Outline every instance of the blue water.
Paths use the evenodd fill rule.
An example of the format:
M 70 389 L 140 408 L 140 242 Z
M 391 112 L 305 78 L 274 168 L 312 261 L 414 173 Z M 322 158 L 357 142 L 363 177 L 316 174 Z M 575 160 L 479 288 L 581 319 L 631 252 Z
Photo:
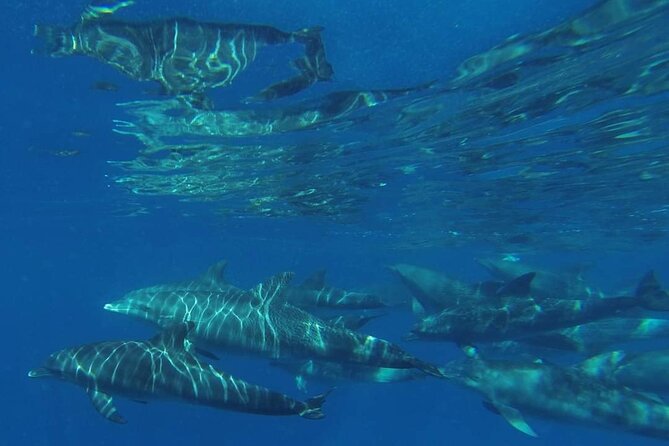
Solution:
M 150 198 L 152 212 L 128 218 L 117 211 L 134 199 L 110 180 L 116 174 L 106 160 L 132 159 L 140 148 L 134 140 L 111 132 L 111 122 L 120 116 L 115 103 L 137 99 L 143 87 L 90 58 L 55 59 L 29 54 L 34 45 L 31 29 L 35 23 L 72 23 L 86 3 L 51 1 L 6 4 L 0 17 L 2 118 L 0 122 L 0 275 L 3 303 L 1 385 L 3 399 L 0 443 L 35 445 L 235 444 L 240 445 L 279 444 L 470 444 L 521 445 L 650 444 L 657 441 L 622 433 L 528 418 L 541 438 L 527 438 L 482 407 L 479 395 L 431 379 L 387 385 L 356 384 L 338 387 L 327 400 L 325 420 L 314 422 L 295 417 L 263 417 L 170 403 L 137 404 L 120 399 L 117 404 L 129 424 L 116 426 L 96 414 L 82 389 L 52 381 L 29 381 L 27 373 L 53 351 L 71 345 L 109 339 L 139 339 L 151 337 L 154 329 L 103 311 L 102 305 L 134 288 L 193 277 L 217 260 L 227 258 L 232 282 L 248 287 L 279 271 L 295 271 L 300 280 L 317 268 L 327 268 L 330 282 L 342 287 L 359 288 L 396 283 L 384 266 L 400 262 L 421 264 L 472 280 L 485 276 L 473 259 L 482 252 L 479 245 L 395 249 L 373 237 L 360 237 L 353 228 L 314 218 L 224 220 L 213 213 L 197 212 L 171 198 Z M 594 2 L 534 0 L 491 1 L 339 1 L 298 2 L 205 0 L 192 2 L 139 2 L 128 15 L 134 18 L 182 15 L 231 22 L 265 23 L 287 30 L 315 24 L 324 25 L 328 58 L 336 69 L 334 84 L 316 88 L 351 89 L 399 87 L 450 76 L 462 61 L 493 46 L 512 34 L 543 31 L 575 15 Z M 591 280 L 610 290 L 627 287 L 651 267 L 669 284 L 666 240 L 622 252 L 595 245 L 578 252 L 558 249 L 533 253 L 531 258 L 545 264 L 592 263 Z M 243 378 L 299 397 L 291 376 L 258 359 L 222 357 L 221 367 Z M 368 331 L 400 343 L 411 323 L 407 315 L 395 314 L 371 324 Z M 457 349 L 445 343 L 403 343 L 411 353 L 439 363 L 459 356 Z M 120 85 L 116 93 L 88 88 L 99 79 Z M 77 150 L 78 156 L 53 155 L 62 150 Z M 312 393 L 326 389 L 314 383 Z M 91 136 L 72 136 L 76 130 Z

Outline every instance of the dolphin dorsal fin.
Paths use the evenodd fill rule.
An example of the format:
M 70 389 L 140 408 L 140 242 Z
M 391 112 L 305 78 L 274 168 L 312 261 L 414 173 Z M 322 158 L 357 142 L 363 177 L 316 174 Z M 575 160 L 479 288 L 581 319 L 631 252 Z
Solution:
M 183 322 L 167 328 L 163 331 L 155 336 L 150 341 L 152 344 L 166 347 L 167 349 L 176 350 L 188 350 L 185 344 L 186 342 L 186 338 L 191 330 L 193 329 L 195 324 L 191 321 Z
M 577 369 L 586 374 L 592 376 L 602 379 L 603 378 L 611 378 L 615 371 L 626 356 L 625 352 L 621 350 L 617 350 L 599 354 L 591 357 L 576 365 Z
M 275 275 L 254 287 L 251 291 L 255 298 L 263 302 L 274 299 L 274 298 L 279 296 L 285 286 L 292 280 L 294 273 L 290 272 L 284 272 Z
M 301 285 L 302 288 L 316 290 L 322 290 L 325 286 L 325 282 L 326 270 L 322 269 L 315 272 L 308 276 Z
M 228 284 L 225 278 L 225 270 L 227 266 L 227 262 L 225 259 L 214 264 L 207 269 L 198 279 L 201 282 L 209 284 L 216 286 L 224 286 Z
M 669 293 L 663 289 L 652 269 L 643 276 L 638 285 L 635 292 L 636 297 L 641 300 L 642 304 L 646 309 L 658 311 L 669 311 Z
M 497 297 L 507 297 L 505 296 L 524 297 L 529 296 L 531 291 L 531 284 L 536 274 L 535 272 L 529 272 L 513 279 L 500 288 L 496 293 Z

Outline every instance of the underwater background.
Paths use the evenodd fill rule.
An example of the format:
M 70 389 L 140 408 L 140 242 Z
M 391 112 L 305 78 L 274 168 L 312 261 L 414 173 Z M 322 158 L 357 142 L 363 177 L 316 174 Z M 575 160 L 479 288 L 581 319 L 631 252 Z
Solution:
M 662 282 L 669 283 L 666 236 L 669 207 L 667 116 L 669 12 L 665 4 L 642 22 L 639 40 L 625 41 L 626 34 L 601 34 L 602 51 L 613 51 L 599 65 L 587 66 L 595 58 L 549 48 L 543 57 L 561 57 L 572 71 L 547 62 L 523 78 L 493 77 L 488 84 L 453 82 L 463 61 L 503 43 L 509 36 L 541 33 L 576 17 L 597 2 L 589 1 L 333 1 L 297 2 L 246 1 L 138 2 L 122 16 L 131 19 L 182 16 L 224 22 L 270 24 L 286 31 L 319 24 L 335 78 L 270 107 L 289 107 L 340 90 L 385 90 L 430 85 L 396 101 L 354 110 L 312 130 L 234 136 L 230 144 L 254 148 L 254 157 L 185 168 L 199 186 L 189 192 L 150 176 L 169 176 L 170 149 L 149 157 L 155 170 L 118 163 L 137 159 L 147 140 L 118 132 L 118 121 L 136 120 L 139 129 L 166 144 L 175 142 L 150 125 L 154 104 L 118 106 L 125 102 L 160 100 L 149 83 L 138 83 L 89 57 L 53 59 L 30 51 L 36 47 L 34 24 L 74 24 L 86 3 L 50 1 L 7 3 L 0 18 L 2 119 L 0 123 L 0 277 L 4 296 L 3 347 L 0 382 L 4 399 L 0 437 L 2 444 L 59 445 L 175 444 L 214 442 L 222 444 L 547 444 L 656 444 L 660 441 L 624 433 L 528 417 L 540 438 L 527 438 L 481 405 L 480 395 L 434 379 L 388 384 L 341 384 L 328 397 L 325 420 L 314 422 L 295 417 L 265 417 L 172 403 L 137 404 L 119 398 L 117 405 L 129 424 L 112 425 L 95 412 L 82 389 L 52 381 L 30 381 L 26 373 L 59 348 L 100 340 L 149 338 L 156 329 L 103 311 L 104 304 L 135 288 L 194 277 L 219 259 L 228 259 L 230 281 L 247 288 L 280 271 L 295 271 L 298 282 L 317 269 L 326 268 L 329 282 L 345 288 L 379 290 L 398 303 L 407 293 L 386 267 L 398 263 L 420 264 L 473 282 L 486 277 L 476 258 L 508 254 L 543 266 L 588 265 L 588 280 L 610 293 L 632 288 L 646 271 L 653 268 Z M 462 354 L 447 342 L 403 341 L 412 323 L 411 313 L 396 306 L 364 328 L 367 332 L 399 343 L 416 356 L 441 364 Z M 287 59 L 270 51 L 234 84 L 215 95 L 216 106 L 245 109 L 240 100 L 267 85 L 266 78 L 284 67 Z M 291 375 L 257 358 L 222 356 L 219 366 L 240 377 L 301 398 Z M 234 170 L 240 163 L 235 185 L 207 189 L 212 172 Z M 281 153 L 299 150 L 319 160 L 272 165 L 278 145 Z M 593 73 L 584 80 L 604 87 L 566 90 L 578 71 Z M 318 202 L 297 202 L 300 190 L 327 190 Z M 178 144 L 209 144 L 205 137 L 192 132 Z M 244 180 L 272 178 L 256 191 Z M 329 386 L 309 383 L 311 395 L 326 390 Z M 641 69 L 634 80 L 630 68 L 614 68 L 628 63 Z M 512 99 L 490 96 L 511 88 Z M 546 96 L 547 84 L 565 86 Z M 602 155 L 586 159 L 583 151 Z

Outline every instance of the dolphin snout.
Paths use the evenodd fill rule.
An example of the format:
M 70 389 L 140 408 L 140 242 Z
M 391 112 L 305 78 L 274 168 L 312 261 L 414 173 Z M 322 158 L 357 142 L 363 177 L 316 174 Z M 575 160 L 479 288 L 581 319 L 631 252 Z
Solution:
M 103 308 L 108 311 L 116 312 L 117 305 L 112 303 L 106 303 Z

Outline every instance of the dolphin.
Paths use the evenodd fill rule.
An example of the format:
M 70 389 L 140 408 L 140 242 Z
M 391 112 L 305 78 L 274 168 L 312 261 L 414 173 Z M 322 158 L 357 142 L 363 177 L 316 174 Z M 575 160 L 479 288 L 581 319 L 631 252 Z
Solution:
M 300 286 L 294 287 L 287 287 L 282 297 L 288 302 L 299 307 L 304 308 L 314 307 L 321 308 L 346 309 L 370 309 L 384 307 L 385 305 L 378 296 L 372 294 L 345 290 L 328 286 L 325 284 L 325 270 L 319 270 L 307 278 Z
M 386 383 L 407 381 L 425 378 L 426 374 L 416 369 L 404 369 L 368 366 L 316 360 L 292 360 L 273 360 L 270 365 L 286 370 L 295 375 L 295 381 L 299 390 L 307 392 L 307 379 L 312 378 L 319 381 L 334 385 L 347 382 Z
M 590 375 L 601 379 L 610 380 L 638 391 L 663 393 L 669 393 L 669 377 L 667 373 L 669 366 L 669 350 L 664 349 L 635 353 L 620 350 L 603 353 L 590 358 L 577 365 L 580 370 Z
M 417 368 L 440 378 L 438 368 L 411 355 L 397 345 L 375 337 L 358 333 L 340 326 L 335 326 L 283 301 L 281 295 L 293 273 L 283 273 L 273 277 L 249 291 L 231 287 L 222 291 L 200 291 L 182 290 L 169 286 L 164 291 L 158 286 L 132 291 L 119 300 L 105 305 L 106 310 L 149 321 L 163 327 L 179 322 L 194 321 L 193 335 L 197 344 L 218 349 L 231 349 L 248 352 L 275 359 L 290 357 L 327 360 L 393 368 Z
M 581 299 L 592 297 L 600 293 L 586 286 L 582 277 L 581 271 L 571 271 L 559 274 L 549 270 L 537 268 L 535 266 L 520 262 L 514 256 L 511 261 L 507 258 L 501 259 L 477 259 L 477 262 L 487 270 L 494 279 L 506 282 L 520 276 L 531 272 L 535 272 L 535 277 L 532 283 L 532 295 L 540 298 Z
M 669 295 L 661 288 L 652 271 L 645 275 L 639 284 L 634 297 L 627 296 L 607 298 L 593 298 L 585 300 L 559 299 L 507 296 L 497 301 L 463 304 L 426 317 L 413 327 L 412 333 L 417 337 L 450 340 L 462 343 L 478 341 L 499 341 L 523 338 L 542 332 L 579 325 L 588 322 L 613 316 L 622 311 L 638 307 L 642 307 L 650 310 L 669 311 Z M 528 286 L 525 291 L 529 294 L 532 272 L 516 280 Z
M 486 297 L 487 291 L 484 284 L 472 285 L 450 277 L 440 272 L 419 266 L 408 264 L 395 264 L 388 268 L 397 275 L 413 296 L 412 309 L 415 315 L 422 317 L 462 303 L 465 304 L 469 302 L 482 300 Z
M 90 344 L 62 350 L 51 355 L 42 367 L 30 371 L 28 375 L 33 378 L 54 377 L 71 382 L 85 389 L 97 411 L 109 420 L 118 423 L 126 423 L 114 405 L 113 394 L 138 400 L 167 399 L 235 411 L 267 415 L 297 415 L 309 419 L 319 419 L 324 417 L 321 407 L 325 400 L 325 395 L 314 397 L 304 402 L 293 399 L 286 395 L 243 381 L 202 362 L 188 350 L 186 336 L 192 331 L 194 323 L 179 323 L 147 341 L 113 341 Z
M 140 22 L 118 20 L 110 16 L 117 10 L 110 8 L 102 12 L 89 8 L 82 16 L 80 21 L 69 27 L 46 25 L 36 25 L 34 34 L 44 40 L 46 53 L 54 57 L 81 55 L 93 57 L 117 69 L 134 80 L 159 82 L 166 93 L 191 98 L 194 105 L 201 104 L 206 90 L 230 85 L 254 60 L 262 46 L 300 44 L 304 47 L 304 55 L 292 62 L 292 66 L 298 72 L 295 76 L 267 87 L 253 99 L 268 100 L 296 93 L 316 82 L 330 80 L 333 74 L 332 67 L 326 59 L 319 27 L 305 28 L 292 32 L 285 32 L 271 26 L 231 23 L 202 22 L 182 17 Z M 122 2 L 121 6 L 128 6 L 133 2 Z
M 442 370 L 445 377 L 483 395 L 485 407 L 502 416 L 515 428 L 528 435 L 536 437 L 536 433 L 523 417 L 523 413 L 540 416 L 550 419 L 580 423 L 621 430 L 654 438 L 669 439 L 669 406 L 660 400 L 620 385 L 594 378 L 574 368 L 564 368 L 539 361 L 525 362 L 506 360 L 485 360 L 476 356 L 448 363 Z
M 610 346 L 623 343 L 643 341 L 669 337 L 669 320 L 656 318 L 622 317 L 616 317 L 598 320 L 575 326 L 539 334 L 521 340 L 522 342 L 536 346 L 590 354 L 606 351 Z

